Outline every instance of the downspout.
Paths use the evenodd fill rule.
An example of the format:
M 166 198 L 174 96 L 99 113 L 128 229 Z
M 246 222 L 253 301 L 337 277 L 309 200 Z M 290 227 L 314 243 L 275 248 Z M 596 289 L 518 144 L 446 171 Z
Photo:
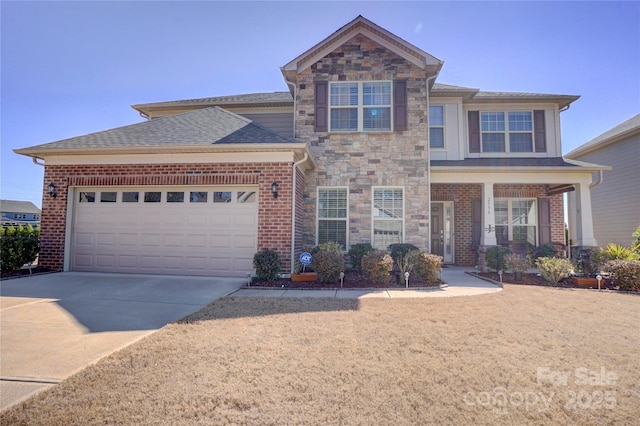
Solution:
M 293 175 L 292 184 L 292 213 L 291 217 L 292 221 L 291 232 L 291 259 L 290 272 L 293 273 L 294 272 L 295 258 L 295 231 L 296 209 L 296 194 L 297 182 L 296 184 L 297 176 L 297 166 L 304 162 L 308 159 L 308 154 L 309 153 L 305 152 L 304 157 L 300 160 L 293 163 L 292 170 Z
M 426 147 L 428 156 L 427 167 L 427 173 L 428 183 L 429 187 L 427 200 L 428 218 L 429 227 L 428 231 L 427 242 L 427 249 L 430 254 L 431 250 L 431 237 L 430 239 L 431 231 L 431 175 L 430 164 L 431 160 L 430 143 L 430 133 L 429 128 L 430 124 L 429 117 L 430 99 L 430 95 L 429 82 L 439 76 L 439 70 L 436 74 L 426 79 L 426 91 L 427 95 L 426 99 L 426 124 L 427 122 L 426 131 Z
M 589 187 L 590 190 L 600 185 L 603 181 L 603 170 L 599 170 L 599 177 L 597 181 L 590 184 Z

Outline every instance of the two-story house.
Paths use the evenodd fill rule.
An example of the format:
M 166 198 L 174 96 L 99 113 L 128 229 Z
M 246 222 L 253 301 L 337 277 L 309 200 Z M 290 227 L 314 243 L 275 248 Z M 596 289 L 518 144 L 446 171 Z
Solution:
M 3 226 L 10 226 L 29 225 L 36 227 L 39 225 L 40 221 L 41 210 L 30 201 L 6 200 L 0 200 L 1 220 Z
M 41 264 L 48 267 L 69 270 L 243 276 L 252 269 L 252 255 L 263 247 L 278 250 L 287 271 L 304 247 L 328 241 L 339 241 L 346 250 L 354 243 L 369 242 L 381 250 L 392 243 L 405 242 L 444 256 L 446 263 L 473 266 L 484 247 L 501 244 L 519 248 L 564 241 L 563 192 L 576 190 L 579 212 L 577 245 L 594 246 L 589 193 L 591 175 L 602 167 L 561 158 L 560 115 L 578 96 L 525 93 L 489 92 L 435 82 L 444 62 L 360 16 L 280 68 L 289 91 L 240 95 L 133 105 L 149 121 L 15 151 L 45 166 L 44 185 L 54 184 L 56 197 L 43 196 Z

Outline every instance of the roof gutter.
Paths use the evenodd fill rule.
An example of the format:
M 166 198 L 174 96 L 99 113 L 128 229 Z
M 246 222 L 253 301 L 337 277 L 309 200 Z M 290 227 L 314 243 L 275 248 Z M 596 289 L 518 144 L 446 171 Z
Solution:
M 41 158 L 36 156 L 33 156 L 32 158 L 32 162 L 37 165 L 44 167 L 45 166 L 44 161 L 45 160 Z M 44 162 L 38 162 L 38 160 L 42 160 Z

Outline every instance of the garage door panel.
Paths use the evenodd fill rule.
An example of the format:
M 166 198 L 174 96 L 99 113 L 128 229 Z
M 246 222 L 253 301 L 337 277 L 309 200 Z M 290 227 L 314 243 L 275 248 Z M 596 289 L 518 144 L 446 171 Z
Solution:
M 115 272 L 160 273 L 194 275 L 245 276 L 251 269 L 257 242 L 257 198 L 254 191 L 215 187 L 171 188 L 80 188 L 75 191 L 96 192 L 95 202 L 78 202 L 80 197 L 76 194 L 73 215 L 71 258 L 72 270 Z M 117 201 L 113 203 L 100 202 L 100 193 L 104 191 L 117 192 Z M 167 202 L 167 191 L 184 192 L 184 202 Z M 143 202 L 145 192 L 161 192 L 161 202 Z M 123 202 L 123 192 L 139 192 L 140 202 Z M 213 202 L 216 193 L 231 193 L 231 202 Z M 244 192 L 243 200 L 251 202 L 238 202 L 238 192 Z M 198 193 L 198 197 L 190 197 L 192 191 Z M 207 202 L 190 202 L 191 199 L 203 200 Z M 254 193 L 250 198 L 246 196 L 249 192 Z

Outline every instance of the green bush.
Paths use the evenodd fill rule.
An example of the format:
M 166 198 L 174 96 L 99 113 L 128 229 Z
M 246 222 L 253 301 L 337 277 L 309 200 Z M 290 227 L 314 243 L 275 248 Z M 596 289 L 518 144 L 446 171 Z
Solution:
M 413 271 L 412 276 L 418 281 L 432 286 L 438 282 L 438 276 L 437 272 L 442 268 L 443 258 L 444 257 L 434 254 L 412 251 L 409 256 L 415 256 Z
M 632 236 L 634 239 L 632 243 L 632 249 L 636 254 L 640 256 L 640 226 L 638 226 L 638 228 L 633 232 Z
M 339 278 L 340 273 L 344 271 L 344 258 L 342 253 L 338 252 L 338 253 L 331 251 L 321 251 L 314 255 L 312 260 L 315 272 L 317 273 L 318 281 L 323 282 L 336 282 Z
M 388 284 L 390 279 L 390 273 L 393 267 L 393 260 L 389 254 L 381 251 L 375 251 L 363 257 L 361 263 L 364 274 L 376 284 Z
M 495 271 L 506 270 L 506 261 L 505 259 L 506 255 L 511 253 L 511 250 L 509 248 L 502 246 L 491 246 L 486 250 L 485 257 L 485 261 L 488 268 Z
M 640 260 L 640 256 L 631 249 L 621 245 L 610 243 L 604 248 L 600 248 L 596 253 L 597 259 L 599 264 L 603 265 L 611 260 Z
M 640 291 L 640 261 L 636 260 L 611 260 L 605 264 L 604 271 L 611 273 L 612 284 L 619 286 L 620 290 L 631 291 Z
M 537 257 L 553 257 L 557 255 L 557 251 L 555 246 L 551 243 L 547 242 L 549 243 L 545 243 L 537 248 L 536 253 Z
M 0 269 L 3 271 L 11 271 L 20 269 L 24 265 L 33 263 L 38 256 L 40 247 L 39 240 L 39 228 L 34 228 L 29 224 L 26 226 L 0 228 Z
M 396 266 L 400 269 L 398 263 L 400 259 L 405 257 L 408 253 L 412 251 L 419 250 L 415 245 L 403 243 L 399 243 L 395 244 L 388 245 L 388 251 Z
M 548 281 L 555 284 L 561 280 L 570 276 L 573 269 L 573 265 L 569 259 L 552 257 L 541 257 L 536 260 L 536 266 L 543 278 Z
M 280 259 L 278 254 L 275 250 L 263 249 L 255 254 L 253 260 L 253 265 L 256 271 L 256 275 L 259 280 L 271 282 L 277 280 L 280 269 Z
M 505 263 L 506 269 L 511 271 L 515 273 L 523 273 L 527 271 L 531 267 L 531 263 L 530 259 L 514 253 L 510 253 L 505 256 Z
M 361 261 L 364 256 L 371 253 L 375 250 L 371 244 L 367 243 L 360 243 L 352 245 L 349 251 L 349 255 L 352 267 L 362 273 L 362 268 Z

